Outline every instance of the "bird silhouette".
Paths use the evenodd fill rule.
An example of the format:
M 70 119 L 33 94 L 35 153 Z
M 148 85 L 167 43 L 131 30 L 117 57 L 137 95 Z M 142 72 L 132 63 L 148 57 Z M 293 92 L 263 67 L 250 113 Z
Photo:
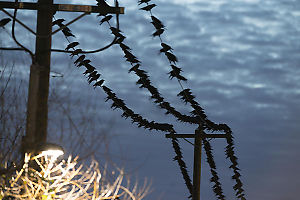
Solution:
M 170 47 L 172 46 L 167 45 L 167 44 L 162 42 L 161 44 L 162 48 L 160 51 L 162 54 L 162 52 L 166 52 L 170 50 L 170 51 L 174 50 Z
M 93 85 L 95 89 L 97 86 L 101 87 L 104 82 L 104 80 L 102 79 L 99 81 L 98 81 Z
M 68 50 L 75 47 L 75 46 L 79 45 L 79 42 L 73 42 L 69 44 L 68 45 L 65 50 Z
M 9 18 L 4 18 L 0 20 L 0 27 L 5 28 L 4 26 L 10 22 L 12 20 Z
M 152 0 L 139 0 L 138 3 L 138 5 L 142 5 L 141 4 L 150 2 Z
M 75 65 L 78 63 L 82 62 L 85 58 L 85 55 L 82 55 L 78 57 L 74 62 Z
M 91 74 L 88 78 L 88 82 L 89 84 L 92 83 L 92 82 L 97 80 L 100 76 L 101 75 L 97 73 L 93 75 L 91 77 Z
M 52 22 L 52 26 L 57 25 L 61 27 L 62 26 L 63 26 L 62 22 L 66 21 L 63 19 L 58 19 Z
M 136 65 L 129 69 L 128 73 L 130 73 L 131 71 L 135 71 L 133 72 L 137 71 L 140 66 L 140 64 L 136 64 Z
M 132 49 L 123 43 L 119 43 L 120 46 L 123 51 L 127 50 L 131 50 Z
M 152 22 L 151 22 L 154 26 L 156 29 L 161 29 L 165 27 L 159 19 L 153 16 L 151 16 L 152 20 Z
M 84 72 L 87 72 L 83 74 L 91 73 L 95 70 L 95 66 L 94 68 L 91 64 L 88 63 L 83 66 L 85 66 L 87 70 Z
M 152 34 L 153 37 L 160 36 L 164 31 L 164 29 L 159 29 Z
M 173 62 L 175 65 L 176 61 L 177 63 L 178 61 L 177 57 L 173 54 L 169 52 L 165 52 L 165 54 L 170 62 Z
M 77 49 L 73 51 L 70 56 L 72 57 L 79 54 L 80 53 L 82 53 L 82 49 Z
M 155 4 L 152 4 L 148 5 L 144 7 L 140 8 L 140 10 L 151 11 L 151 9 L 155 7 L 157 5 Z
M 105 2 L 107 1 L 104 0 L 96 0 L 97 2 L 97 6 L 103 8 L 111 7 Z M 100 16 L 104 16 L 108 13 L 104 11 L 104 13 L 103 11 L 97 15 Z
M 92 61 L 88 59 L 87 59 L 82 61 L 76 66 L 79 67 L 84 66 L 90 63 Z
M 100 25 L 105 22 L 107 22 L 114 16 L 110 15 L 105 16 L 100 22 Z
M 126 50 L 123 51 L 125 55 L 124 57 L 127 58 L 136 58 L 130 51 Z
M 62 29 L 63 34 L 67 37 L 74 37 L 76 36 L 72 34 L 70 29 L 67 27 L 66 27 Z
M 115 42 L 115 43 L 119 44 L 123 42 L 126 37 L 122 35 L 119 37 L 118 38 Z
M 97 5 L 100 7 L 110 7 L 106 2 L 105 0 L 95 0 L 97 1 Z

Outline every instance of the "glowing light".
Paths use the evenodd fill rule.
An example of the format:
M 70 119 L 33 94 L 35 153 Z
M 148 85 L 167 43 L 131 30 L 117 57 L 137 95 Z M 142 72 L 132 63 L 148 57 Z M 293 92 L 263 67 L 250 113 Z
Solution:
M 58 157 L 64 154 L 65 153 L 61 150 L 49 150 L 51 149 L 43 151 L 42 151 L 41 155 L 44 156 L 51 156 Z

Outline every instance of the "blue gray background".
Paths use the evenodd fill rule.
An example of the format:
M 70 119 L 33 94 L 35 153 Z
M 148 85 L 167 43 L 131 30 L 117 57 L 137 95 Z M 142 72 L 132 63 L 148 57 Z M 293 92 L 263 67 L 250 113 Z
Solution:
M 298 200 L 300 183 L 299 132 L 300 107 L 299 103 L 300 91 L 300 0 L 190 0 L 182 1 L 152 0 L 157 6 L 152 13 L 159 18 L 167 28 L 161 39 L 173 47 L 183 73 L 189 80 L 183 87 L 191 88 L 210 119 L 218 123 L 227 123 L 234 132 L 236 152 L 238 158 L 247 199 L 256 200 Z M 104 102 L 105 96 L 102 91 L 94 89 L 88 85 L 80 70 L 72 65 L 72 61 L 67 54 L 52 53 L 52 70 L 64 74 L 64 79 L 71 82 L 58 86 L 63 90 L 72 90 L 75 98 L 80 98 L 88 104 L 92 104 L 93 108 L 86 111 L 87 115 L 113 119 L 114 125 L 111 131 L 114 137 L 111 151 L 115 154 L 114 161 L 124 165 L 127 172 L 138 176 L 142 180 L 145 176 L 152 180 L 153 192 L 145 199 L 172 199 L 176 200 L 187 199 L 188 193 L 176 163 L 172 161 L 174 155 L 170 140 L 165 138 L 163 133 L 140 129 L 121 117 L 121 112 L 110 110 L 110 104 Z M 119 3 L 126 8 L 125 15 L 120 16 L 120 28 L 127 37 L 125 43 L 131 47 L 133 52 L 142 62 L 142 68 L 149 72 L 152 81 L 166 99 L 185 114 L 191 111 L 190 107 L 182 103 L 175 95 L 181 90 L 176 80 L 168 80 L 169 65 L 166 58 L 159 54 L 160 43 L 158 38 L 151 38 L 154 29 L 150 22 L 149 13 L 138 10 L 137 1 L 123 0 Z M 97 66 L 109 86 L 134 110 L 150 120 L 174 123 L 177 131 L 183 133 L 192 133 L 196 127 L 177 122 L 174 118 L 167 116 L 151 102 L 146 91 L 138 89 L 135 83 L 137 77 L 127 73 L 130 65 L 122 58 L 123 54 L 116 45 L 105 51 L 89 56 L 93 65 Z M 93 49 L 103 46 L 113 40 L 107 25 L 97 25 L 100 19 L 94 14 L 83 18 L 70 27 L 83 49 Z M 226 143 L 219 139 L 212 141 L 218 169 L 227 199 L 234 199 L 231 177 L 232 173 L 228 168 L 230 164 L 225 158 L 224 150 Z M 23 77 L 28 78 L 29 68 L 29 57 L 23 53 L 15 52 L 3 52 L 6 61 L 15 63 Z M 209 180 L 209 169 L 203 157 L 201 192 L 202 199 L 214 199 Z M 190 172 L 192 172 L 193 146 L 185 141 L 179 141 Z M 16 35 L 29 48 L 34 49 L 34 37 L 18 26 Z M 34 29 L 35 11 L 19 11 L 19 18 Z M 64 48 L 68 44 L 62 34 L 58 33 L 53 38 L 53 48 Z M 1 46 L 14 46 L 5 30 L 0 30 Z M 70 20 L 79 15 L 77 14 L 58 12 L 55 17 Z M 65 1 L 54 2 L 96 5 L 94 1 Z M 58 79 L 52 77 L 50 85 L 55 85 Z M 0 18 L 6 16 L 0 12 Z M 108 1 L 112 5 L 114 1 Z M 11 27 L 7 27 L 8 33 Z

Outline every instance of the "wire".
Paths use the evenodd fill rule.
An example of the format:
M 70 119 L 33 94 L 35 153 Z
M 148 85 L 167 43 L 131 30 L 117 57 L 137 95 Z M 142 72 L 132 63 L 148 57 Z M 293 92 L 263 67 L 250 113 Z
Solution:
M 117 36 L 115 36 L 111 43 L 101 48 L 95 50 L 85 51 L 80 52 L 80 54 L 87 54 L 100 52 L 105 50 L 109 48 L 113 45 L 114 45 L 117 39 Z M 51 51 L 56 52 L 72 53 L 74 51 L 70 51 L 59 49 L 51 49 Z M 117 11 L 116 16 L 116 20 L 117 30 L 119 30 L 119 14 Z M 117 0 L 115 0 L 115 7 L 118 8 L 119 8 L 119 4 Z
M 16 44 L 19 46 L 25 51 L 30 54 L 30 55 L 32 59 L 32 63 L 34 60 L 34 54 L 28 49 L 19 42 L 18 41 L 15 36 L 15 25 L 16 19 L 15 21 L 17 14 L 17 8 L 15 8 L 14 11 L 12 26 L 12 36 Z M 16 5 L 18 2 L 18 0 L 15 0 Z
M 16 22 L 17 22 L 21 25 L 26 29 L 32 33 L 32 34 L 36 35 L 36 33 L 26 25 L 16 18 L 15 17 Z M 2 8 L 1 7 L 1 11 L 5 13 L 7 15 L 12 18 L 14 18 L 11 14 Z

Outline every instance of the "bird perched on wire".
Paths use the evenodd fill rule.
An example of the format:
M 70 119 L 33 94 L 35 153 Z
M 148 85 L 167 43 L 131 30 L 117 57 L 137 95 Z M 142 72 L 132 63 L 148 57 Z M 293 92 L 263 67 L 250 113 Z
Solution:
M 61 27 L 62 26 L 63 26 L 62 22 L 66 21 L 63 19 L 58 19 L 52 22 L 52 26 L 57 25 Z
M 173 62 L 175 65 L 176 61 L 177 63 L 178 61 L 177 57 L 173 54 L 169 52 L 165 52 L 165 54 L 170 62 Z
M 12 20 L 9 18 L 4 18 L 0 20 L 0 27 L 5 28 L 4 26 L 10 22 Z
M 85 64 L 84 66 L 85 66 L 87 70 L 83 73 L 85 75 L 89 73 L 92 73 L 95 69 L 95 67 L 89 64 Z
M 70 29 L 67 27 L 66 27 L 62 29 L 63 34 L 67 37 L 74 37 L 76 36 L 72 34 Z
M 153 16 L 151 16 L 152 20 L 152 22 L 151 22 L 154 26 L 156 29 L 161 29 L 165 28 L 165 27 L 159 19 Z
M 77 64 L 82 62 L 85 58 L 85 55 L 82 55 L 78 57 L 74 62 L 75 65 L 77 65 Z
M 80 53 L 82 53 L 82 49 L 77 49 L 73 51 L 70 56 L 72 57 L 79 54 Z
M 164 29 L 159 29 L 155 31 L 152 35 L 153 37 L 160 36 L 164 31 Z
M 97 74 L 92 76 L 88 78 L 88 82 L 89 84 L 93 82 L 93 81 L 97 81 L 97 80 L 100 76 L 101 75 L 97 73 Z
M 76 66 L 79 67 L 84 66 L 90 63 L 92 61 L 88 59 L 87 59 L 82 61 Z
M 170 50 L 172 53 L 172 49 L 173 50 L 171 46 L 167 45 L 167 44 L 162 42 L 161 44 L 162 48 L 161 50 L 160 48 L 160 53 L 166 52 Z
M 120 46 L 123 51 L 127 50 L 131 50 L 132 49 L 123 43 L 119 43 Z
M 144 3 L 148 3 L 152 0 L 139 0 L 138 3 L 138 5 L 140 5 Z
M 105 0 L 95 0 L 97 1 L 97 5 L 100 7 L 110 7 L 106 2 Z
M 133 71 L 135 71 L 133 72 L 137 71 L 140 66 L 140 64 L 136 64 L 136 65 L 129 69 L 128 72 L 129 73 Z
M 96 0 L 97 2 L 97 6 L 103 8 L 111 7 L 105 2 L 107 1 L 104 0 Z M 106 12 L 101 12 L 103 13 L 99 13 L 98 16 L 104 16 L 108 13 Z
M 101 87 L 104 82 L 104 80 L 102 79 L 99 81 L 98 81 L 93 85 L 95 89 L 97 86 Z
M 73 48 L 78 45 L 79 45 L 79 42 L 73 42 L 69 44 L 68 45 L 68 46 L 64 49 L 68 51 L 69 49 Z
M 155 4 L 152 4 L 148 5 L 144 7 L 140 8 L 140 10 L 151 11 L 151 9 L 155 7 L 157 5 Z
M 88 80 L 90 80 L 90 79 L 98 74 L 97 71 L 94 71 L 88 75 Z
M 100 25 L 105 22 L 107 22 L 114 16 L 110 15 L 105 16 L 100 22 Z

